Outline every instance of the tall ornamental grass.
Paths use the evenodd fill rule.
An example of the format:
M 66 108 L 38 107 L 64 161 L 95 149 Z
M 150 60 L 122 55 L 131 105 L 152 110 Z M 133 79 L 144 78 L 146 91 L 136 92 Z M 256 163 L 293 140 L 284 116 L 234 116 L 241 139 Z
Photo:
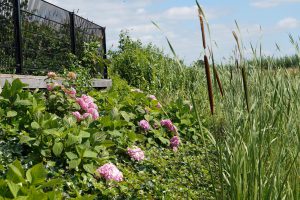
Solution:
M 211 130 L 212 134 L 207 134 L 207 136 L 214 135 L 209 141 L 213 144 L 218 151 L 219 162 L 216 163 L 220 172 L 219 175 L 219 185 L 214 185 L 216 193 L 215 194 L 216 199 L 290 199 L 300 199 L 300 83 L 300 72 L 292 73 L 286 69 L 273 67 L 267 69 L 262 67 L 262 53 L 258 56 L 254 52 L 253 57 L 256 65 L 244 59 L 243 52 L 245 48 L 241 40 L 233 30 L 233 35 L 236 42 L 239 59 L 236 60 L 237 65 L 222 70 L 221 80 L 223 81 L 225 94 L 224 97 L 214 104 L 219 104 L 218 116 L 224 119 L 225 125 L 218 124 L 224 128 L 219 129 L 222 134 L 215 130 Z M 299 44 L 290 36 L 291 43 L 299 55 Z M 203 10 L 196 0 L 199 10 L 199 14 L 203 13 Z M 269 58 L 268 67 L 276 62 Z M 200 17 L 201 30 L 203 36 L 203 23 Z M 236 25 L 239 33 L 239 27 L 236 21 Z M 196 108 L 196 114 L 199 112 Z M 199 124 L 201 123 L 198 117 Z
M 227 124 L 225 130 L 225 139 L 223 144 L 222 155 L 222 161 L 223 175 L 226 185 L 226 190 L 228 198 L 233 199 L 300 199 L 300 158 L 299 154 L 300 148 L 300 89 L 299 82 L 300 74 L 291 74 L 285 70 L 267 71 L 269 70 L 262 71 L 258 69 L 248 69 L 248 84 L 250 103 L 250 109 L 249 113 L 247 112 L 243 93 L 244 91 L 240 73 L 237 72 L 233 74 L 233 78 L 231 82 L 227 81 L 225 87 L 226 95 L 223 102 L 223 115 Z M 226 70 L 223 78 L 229 80 L 230 75 Z

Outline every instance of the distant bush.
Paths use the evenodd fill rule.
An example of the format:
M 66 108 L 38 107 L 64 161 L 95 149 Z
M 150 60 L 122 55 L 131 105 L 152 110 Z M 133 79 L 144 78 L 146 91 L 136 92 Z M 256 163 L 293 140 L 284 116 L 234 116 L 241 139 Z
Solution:
M 118 49 L 115 51 L 110 51 L 109 54 L 111 62 L 111 72 L 118 75 L 125 80 L 132 86 L 156 92 L 161 92 L 165 95 L 172 94 L 174 95 L 179 92 L 186 91 L 190 88 L 196 87 L 197 81 L 201 75 L 199 77 L 199 72 L 200 66 L 196 65 L 193 67 L 189 67 L 184 64 L 183 61 L 172 58 L 164 53 L 163 51 L 152 44 L 144 45 L 138 40 L 136 41 L 131 38 L 127 32 L 121 32 Z

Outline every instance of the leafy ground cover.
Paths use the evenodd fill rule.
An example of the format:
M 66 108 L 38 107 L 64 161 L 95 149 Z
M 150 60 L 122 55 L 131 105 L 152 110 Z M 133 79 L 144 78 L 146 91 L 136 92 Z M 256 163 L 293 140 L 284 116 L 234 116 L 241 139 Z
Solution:
M 68 73 L 66 80 L 61 86 L 55 82 L 56 74 L 48 73 L 49 80 L 48 91 L 29 91 L 23 89 L 24 84 L 16 79 L 12 84 L 6 83 L 2 90 L 0 101 L 1 131 L 0 163 L 1 170 L 0 193 L 2 198 L 34 199 L 39 198 L 51 199 L 72 198 L 82 199 L 106 198 L 124 199 L 189 198 L 211 198 L 213 190 L 208 168 L 214 158 L 213 153 L 207 161 L 203 152 L 203 147 L 197 139 L 199 137 L 190 102 L 183 101 L 175 106 L 169 106 L 159 102 L 155 96 L 130 87 L 125 82 L 118 78 L 114 79 L 114 86 L 108 91 L 91 91 L 88 95 L 79 93 L 75 88 L 76 73 Z M 110 163 L 117 169 L 106 172 L 99 168 Z M 139 150 L 138 153 L 129 150 Z

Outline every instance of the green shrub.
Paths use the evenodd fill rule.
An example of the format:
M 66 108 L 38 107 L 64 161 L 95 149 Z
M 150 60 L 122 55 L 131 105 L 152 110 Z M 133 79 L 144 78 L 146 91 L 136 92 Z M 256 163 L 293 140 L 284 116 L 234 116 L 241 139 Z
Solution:
M 73 86 L 74 80 L 69 80 L 56 88 L 47 92 L 39 91 L 32 92 L 23 89 L 24 85 L 17 79 L 10 84 L 6 83 L 0 96 L 0 131 L 0 146 L 0 168 L 4 171 L 0 175 L 0 197 L 4 198 L 23 197 L 35 198 L 37 194 L 48 199 L 73 198 L 95 199 L 95 197 L 103 199 L 130 199 L 190 197 L 195 198 L 200 195 L 205 199 L 210 199 L 212 194 L 211 179 L 207 169 L 207 160 L 203 160 L 203 147 L 194 144 L 201 144 L 198 139 L 200 135 L 196 124 L 193 120 L 194 115 L 190 112 L 190 103 L 183 101 L 177 108 L 175 102 L 170 107 L 164 103 L 161 108 L 157 106 L 158 100 L 149 99 L 148 94 L 132 89 L 122 80 L 116 77 L 113 87 L 107 91 L 90 91 L 89 95 L 93 97 L 99 110 L 100 118 L 95 120 L 89 117 L 84 120 L 77 120 L 71 113 L 75 111 L 83 112 L 76 100 L 83 94 L 79 90 L 75 97 L 66 92 Z M 95 172 L 97 168 L 108 162 L 113 162 L 124 175 L 124 182 L 106 181 Z M 173 152 L 170 147 L 169 139 L 175 135 L 160 125 L 160 120 L 171 118 L 178 129 L 181 140 L 181 145 L 178 152 Z M 139 146 L 145 153 L 146 159 L 140 162 L 132 160 L 127 153 L 127 147 Z M 147 120 L 151 127 L 149 131 L 143 131 L 138 124 L 143 119 Z M 12 170 L 18 176 L 18 180 L 12 179 L 10 175 Z M 37 184 L 32 182 L 32 176 L 39 176 Z M 209 162 L 213 166 L 214 159 L 212 155 Z M 50 83 L 56 80 L 49 79 Z M 188 142 L 192 138 L 193 142 Z

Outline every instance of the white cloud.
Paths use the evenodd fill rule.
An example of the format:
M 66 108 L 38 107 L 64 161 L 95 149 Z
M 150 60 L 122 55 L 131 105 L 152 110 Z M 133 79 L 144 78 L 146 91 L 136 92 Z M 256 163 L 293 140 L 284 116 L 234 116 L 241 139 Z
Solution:
M 300 0 L 256 0 L 252 2 L 251 5 L 258 8 L 266 8 L 275 7 L 283 4 L 290 3 L 299 3 L 300 1 Z
M 197 16 L 197 8 L 196 6 L 193 6 L 189 7 L 174 7 L 169 9 L 165 11 L 163 15 L 168 18 L 171 19 L 182 19 L 180 20 L 189 19 L 195 19 Z
M 285 18 L 281 20 L 277 23 L 277 27 L 281 29 L 289 29 L 296 28 L 300 26 L 300 21 L 296 19 L 291 17 L 286 17 L 288 18 Z
M 197 6 L 184 6 L 180 7 L 172 7 L 168 9 L 164 12 L 162 14 L 160 17 L 163 17 L 167 19 L 178 20 L 198 20 L 198 10 Z M 223 15 L 227 14 L 228 11 L 223 9 L 218 9 L 204 8 L 206 17 L 208 20 L 217 18 Z
M 185 59 L 188 63 L 198 58 L 201 53 L 202 48 L 200 27 L 197 14 L 197 8 L 194 6 L 176 6 L 163 9 L 165 0 L 100 0 L 66 0 L 62 1 L 58 0 L 49 0 L 57 5 L 71 11 L 79 9 L 79 15 L 90 19 L 100 25 L 107 27 L 107 48 L 109 49 L 118 47 L 118 42 L 120 30 L 128 29 L 132 38 L 140 39 L 143 43 L 147 43 L 151 42 L 159 47 L 163 48 L 170 53 L 168 45 L 163 35 L 150 21 L 156 22 L 170 40 L 176 52 L 180 57 Z M 228 8 L 220 7 L 205 7 L 206 15 L 209 21 L 213 40 L 217 41 L 218 47 L 214 47 L 215 58 L 228 57 L 233 53 L 230 51 L 234 48 L 235 42 L 231 31 L 235 29 L 234 20 L 230 21 L 230 25 L 220 22 L 216 23 L 218 18 L 227 15 L 227 18 L 233 15 Z M 274 25 L 272 32 L 268 26 L 262 33 L 259 25 L 254 23 L 248 24 L 241 22 L 240 27 L 242 34 L 242 39 L 247 46 L 250 40 L 254 42 L 258 40 L 263 33 L 269 39 L 271 34 L 276 34 L 284 30 L 277 28 L 285 26 L 294 27 L 293 20 L 287 20 Z M 263 8 L 281 5 L 286 2 L 300 2 L 300 0 L 251 0 L 253 6 Z M 194 0 L 184 0 L 188 2 L 194 3 Z
M 146 12 L 144 8 L 140 8 L 138 9 L 137 9 L 136 13 L 138 14 L 142 14 Z

